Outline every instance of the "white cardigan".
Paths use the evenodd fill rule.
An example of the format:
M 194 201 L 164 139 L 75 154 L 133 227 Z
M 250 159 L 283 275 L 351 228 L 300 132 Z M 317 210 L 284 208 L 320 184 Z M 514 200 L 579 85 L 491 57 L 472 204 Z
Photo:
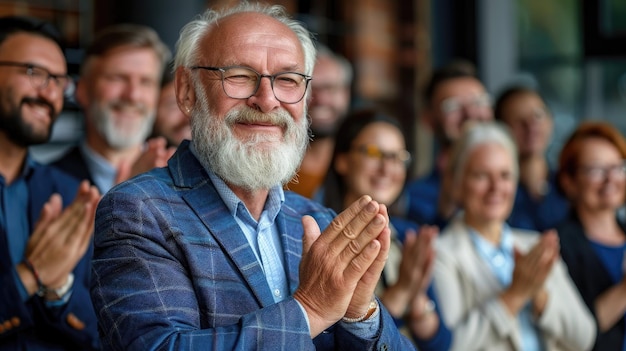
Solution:
M 437 238 L 436 245 L 437 256 L 434 269 L 434 284 L 444 320 L 453 333 L 453 343 L 451 349 L 464 351 L 479 350 L 499 351 L 504 350 L 521 350 L 521 340 L 517 318 L 509 314 L 499 295 L 503 288 L 488 266 L 477 254 L 472 243 L 468 229 L 462 221 L 461 216 L 457 216 Z M 596 336 L 596 325 L 593 317 L 582 300 L 567 271 L 565 264 L 560 258 L 555 264 L 545 283 L 549 295 L 547 304 L 541 317 L 535 323 L 542 337 L 546 351 L 569 350 L 591 350 Z M 538 240 L 540 233 L 512 229 L 514 244 L 521 252 L 527 252 Z

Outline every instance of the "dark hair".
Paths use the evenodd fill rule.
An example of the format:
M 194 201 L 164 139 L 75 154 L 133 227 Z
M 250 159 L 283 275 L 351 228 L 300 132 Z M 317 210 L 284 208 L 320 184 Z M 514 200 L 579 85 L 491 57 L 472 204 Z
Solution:
M 430 105 L 433 96 L 435 91 L 439 85 L 449 80 L 461 78 L 473 78 L 478 79 L 475 66 L 469 61 L 460 59 L 456 59 L 434 71 L 424 91 L 424 96 L 426 105 Z
M 62 49 L 63 45 L 60 33 L 51 23 L 36 18 L 21 16 L 6 16 L 4 17 L 0 17 L 0 44 L 2 43 L 10 36 L 17 33 L 27 33 L 41 36 L 55 42 Z
M 353 142 L 366 127 L 373 123 L 381 122 L 389 124 L 397 128 L 404 137 L 403 128 L 397 119 L 379 111 L 380 110 L 370 107 L 353 110 L 350 112 L 340 125 L 335 138 L 335 145 L 329 169 L 327 174 L 323 183 L 324 199 L 324 205 L 331 208 L 338 213 L 344 210 L 344 199 L 347 191 L 342 176 L 337 173 L 334 168 L 335 160 L 339 154 L 343 154 L 349 152 L 352 147 Z
M 86 50 L 81 73 L 85 73 L 89 64 L 90 58 L 104 55 L 114 49 L 124 46 L 128 46 L 138 48 L 148 48 L 153 50 L 157 56 L 161 64 L 161 69 L 165 69 L 169 60 L 171 59 L 171 52 L 159 37 L 156 31 L 147 26 L 135 24 L 116 24 L 105 28 L 97 33 L 93 42 Z
M 509 100 L 520 95 L 530 94 L 539 97 L 547 109 L 547 105 L 542 95 L 536 90 L 527 86 L 521 85 L 515 85 L 505 89 L 498 97 L 495 104 L 494 109 L 494 119 L 502 121 L 504 117 L 503 114 L 504 107 Z

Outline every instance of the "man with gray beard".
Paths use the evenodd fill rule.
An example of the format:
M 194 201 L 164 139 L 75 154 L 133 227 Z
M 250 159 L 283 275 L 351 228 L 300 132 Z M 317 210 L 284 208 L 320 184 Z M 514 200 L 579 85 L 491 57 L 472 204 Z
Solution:
M 132 24 L 119 24 L 108 27 L 96 34 L 94 41 L 87 50 L 81 69 L 81 75 L 76 94 L 77 101 L 83 108 L 85 116 L 85 138 L 76 146 L 51 164 L 80 179 L 87 179 L 103 193 L 107 191 L 114 185 L 133 176 L 156 167 L 163 167 L 175 149 L 167 149 L 165 138 L 157 138 L 144 142 L 151 132 L 155 117 L 162 73 L 171 55 L 170 51 L 151 28 Z
M 413 350 L 411 343 L 400 334 L 391 317 L 373 294 L 390 248 L 387 208 L 365 195 L 340 215 L 282 187 L 293 177 L 307 146 L 306 94 L 315 59 L 315 49 L 308 31 L 299 23 L 288 18 L 282 7 L 243 2 L 235 8 L 219 11 L 209 10 L 182 28 L 175 59 L 177 103 L 191 120 L 192 140 L 183 142 L 165 168 L 154 169 L 119 185 L 105 195 L 97 209 L 91 297 L 98 315 L 104 349 L 145 350 Z

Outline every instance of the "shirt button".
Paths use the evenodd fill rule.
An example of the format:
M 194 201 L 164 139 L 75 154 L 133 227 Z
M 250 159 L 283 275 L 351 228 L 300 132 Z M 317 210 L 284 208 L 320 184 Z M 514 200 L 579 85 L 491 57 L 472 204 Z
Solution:
M 280 291 L 279 289 L 275 289 L 274 291 L 274 295 L 277 297 L 280 297 L 281 295 Z

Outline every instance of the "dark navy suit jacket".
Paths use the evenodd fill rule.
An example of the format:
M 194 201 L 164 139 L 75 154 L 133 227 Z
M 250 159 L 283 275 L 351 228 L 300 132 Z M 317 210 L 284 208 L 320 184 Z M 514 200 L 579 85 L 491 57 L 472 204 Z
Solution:
M 584 228 L 577 215 L 572 211 L 569 216 L 556 228 L 560 237 L 561 253 L 563 259 L 567 265 L 570 276 L 577 287 L 581 296 L 589 309 L 595 317 L 595 299 L 615 284 L 612 280 L 609 273 L 596 253 L 586 236 Z M 622 350 L 625 337 L 626 320 L 622 317 L 614 326 L 604 332 L 599 331 L 596 340 L 593 351 L 613 350 Z M 622 224 L 622 230 L 626 231 Z
M 9 322 L 12 328 L 3 328 L 0 334 L 0 350 L 93 350 L 98 348 L 97 322 L 89 295 L 90 261 L 92 254 L 91 246 L 73 271 L 75 278 L 71 297 L 66 305 L 59 307 L 48 307 L 41 297 L 34 296 L 23 303 L 14 279 L 15 269 L 12 263 L 6 236 L 6 228 L 0 228 L 0 325 Z M 64 206 L 73 201 L 79 184 L 77 180 L 51 167 L 35 164 L 32 174 L 27 179 L 29 194 L 29 220 L 31 231 L 39 217 L 42 207 L 53 193 L 58 193 L 63 197 Z M 75 321 L 74 316 L 82 323 L 68 323 L 68 318 Z
M 312 340 L 309 333 L 305 315 L 294 297 L 275 303 L 261 266 L 243 233 L 216 191 L 205 170 L 189 149 L 189 142 L 184 142 L 169 162 L 168 167 L 150 171 L 114 187 L 101 200 L 96 217 L 95 251 L 93 264 L 94 278 L 91 292 L 103 335 L 102 341 L 106 349 L 125 350 L 315 350 L 414 350 L 413 345 L 400 334 L 391 317 L 381 304 L 380 327 L 373 339 L 357 338 L 339 323 Z M 281 241 L 289 289 L 292 295 L 299 283 L 299 268 L 302 252 L 302 215 L 312 215 L 324 229 L 335 215 L 331 210 L 292 192 L 286 192 L 285 201 L 276 219 Z
M 70 175 L 77 179 L 83 180 L 84 179 L 88 180 L 92 185 L 96 185 L 95 184 L 87 166 L 86 162 L 78 146 L 74 146 L 58 159 L 52 162 L 50 165 L 57 168 Z M 100 189 L 99 189 L 101 193 L 105 193 Z

